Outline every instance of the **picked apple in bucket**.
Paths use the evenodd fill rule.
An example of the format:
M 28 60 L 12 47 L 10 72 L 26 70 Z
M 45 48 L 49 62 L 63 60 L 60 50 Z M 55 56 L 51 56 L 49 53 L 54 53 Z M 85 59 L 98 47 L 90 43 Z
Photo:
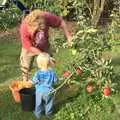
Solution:
M 18 83 L 18 87 L 19 89 L 26 88 L 31 88 L 32 86 L 32 84 L 30 84 L 26 81 L 19 81 Z
M 24 88 L 31 88 L 32 86 L 33 85 L 29 83 L 26 81 L 22 81 L 16 80 L 12 82 L 9 87 L 12 93 L 12 95 L 15 101 L 18 103 L 20 102 L 20 95 L 19 91 Z
M 31 88 L 32 86 L 32 84 L 30 84 L 26 81 L 21 81 L 15 80 L 17 81 L 13 81 L 10 86 L 10 88 L 14 89 L 15 90 L 20 90 L 24 88 Z

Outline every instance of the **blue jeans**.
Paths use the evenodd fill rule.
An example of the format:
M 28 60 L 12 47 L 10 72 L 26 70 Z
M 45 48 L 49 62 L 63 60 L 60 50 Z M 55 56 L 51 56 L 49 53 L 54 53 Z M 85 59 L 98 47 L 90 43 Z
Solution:
M 35 109 L 34 113 L 37 118 L 39 119 L 42 114 L 43 111 L 45 111 L 46 116 L 50 116 L 48 115 L 52 114 L 53 110 L 53 95 L 50 95 L 47 93 L 36 92 L 36 102 Z

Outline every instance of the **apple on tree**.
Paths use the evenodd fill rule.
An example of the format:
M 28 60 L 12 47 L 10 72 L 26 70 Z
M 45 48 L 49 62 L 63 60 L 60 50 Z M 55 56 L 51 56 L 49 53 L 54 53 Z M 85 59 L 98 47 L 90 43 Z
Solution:
M 64 71 L 63 75 L 66 79 L 67 78 L 72 74 L 68 71 Z
M 106 97 L 110 96 L 111 92 L 110 88 L 108 87 L 104 87 L 103 90 L 104 97 L 105 95 Z
M 71 49 L 72 55 L 76 55 L 77 51 L 76 49 L 72 49 L 72 51 Z
M 78 67 L 79 68 L 75 68 L 75 71 L 77 75 L 81 75 L 83 72 L 83 70 L 82 69 Z
M 87 92 L 90 93 L 93 91 L 93 86 L 90 84 L 88 84 L 86 88 Z

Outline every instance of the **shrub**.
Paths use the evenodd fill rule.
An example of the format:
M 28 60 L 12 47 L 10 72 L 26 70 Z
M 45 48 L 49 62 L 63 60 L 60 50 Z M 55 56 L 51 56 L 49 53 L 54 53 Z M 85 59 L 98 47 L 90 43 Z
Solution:
M 71 51 L 74 57 L 74 59 L 69 63 L 65 63 L 66 68 L 65 71 L 67 71 L 72 74 L 70 75 L 67 80 L 64 77 L 64 83 L 69 84 L 69 85 L 75 83 L 79 85 L 80 86 L 80 90 L 78 92 L 78 98 L 74 98 L 72 102 L 67 103 L 66 105 L 62 106 L 61 110 L 56 114 L 55 119 L 56 120 L 64 119 L 67 120 L 76 120 L 95 119 L 99 119 L 99 116 L 101 113 L 103 114 L 102 110 L 105 102 L 105 104 L 108 102 L 110 105 L 111 100 L 107 98 L 107 102 L 105 98 L 110 95 L 114 92 L 114 85 L 116 84 L 112 83 L 112 82 L 115 76 L 113 70 L 113 68 L 111 64 L 111 59 L 104 59 L 103 54 L 107 51 L 111 50 L 112 46 L 111 45 L 111 41 L 113 40 L 114 32 L 113 22 L 105 29 L 98 29 L 91 26 L 90 17 L 86 18 L 83 12 L 83 9 L 81 9 L 84 3 L 84 1 L 80 3 L 79 0 L 75 0 L 74 4 L 72 4 L 76 7 L 77 21 L 78 21 L 77 26 L 77 31 L 73 37 L 73 47 Z M 93 111 L 93 113 L 97 113 L 97 111 L 102 112 L 97 115 L 98 114 L 90 115 L 91 111 Z M 102 114 L 100 119 L 103 119 Z M 117 29 L 119 26 L 119 24 L 115 24 L 118 25 Z
M 11 28 L 15 27 L 18 23 L 18 19 L 19 20 L 21 15 L 20 14 L 20 13 L 17 9 L 13 8 L 12 9 L 4 10 L 3 9 L 0 13 L 0 30 L 6 30 L 7 28 Z

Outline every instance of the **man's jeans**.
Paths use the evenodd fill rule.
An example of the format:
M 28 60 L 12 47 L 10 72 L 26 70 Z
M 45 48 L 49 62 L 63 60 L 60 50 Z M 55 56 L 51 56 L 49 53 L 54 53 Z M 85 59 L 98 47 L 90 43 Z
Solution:
M 39 92 L 36 92 L 36 102 L 35 109 L 34 113 L 37 118 L 39 119 L 43 112 L 45 111 L 46 116 L 48 116 L 52 114 L 53 110 L 53 95 L 49 95 L 48 93 L 44 93 L 43 91 L 43 93 Z

